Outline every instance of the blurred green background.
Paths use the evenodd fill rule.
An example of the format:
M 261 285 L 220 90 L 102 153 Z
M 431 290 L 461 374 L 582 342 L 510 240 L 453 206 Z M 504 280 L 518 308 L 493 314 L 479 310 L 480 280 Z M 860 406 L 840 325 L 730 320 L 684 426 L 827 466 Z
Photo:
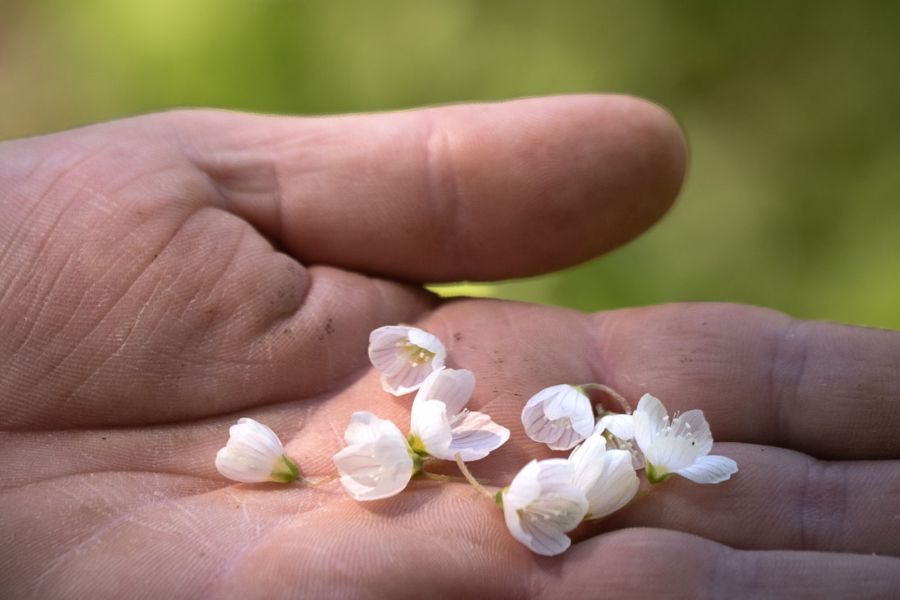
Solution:
M 445 289 L 557 304 L 589 310 L 684 300 L 723 300 L 770 306 L 795 315 L 900 329 L 900 3 L 835 1 L 469 1 L 129 0 L 0 0 L 0 139 L 31 135 L 136 113 L 190 105 L 302 114 L 391 109 L 426 104 L 567 92 L 606 91 L 641 95 L 669 107 L 686 128 L 692 148 L 692 163 L 684 192 L 672 213 L 645 236 L 608 256 L 558 274 L 527 280 Z

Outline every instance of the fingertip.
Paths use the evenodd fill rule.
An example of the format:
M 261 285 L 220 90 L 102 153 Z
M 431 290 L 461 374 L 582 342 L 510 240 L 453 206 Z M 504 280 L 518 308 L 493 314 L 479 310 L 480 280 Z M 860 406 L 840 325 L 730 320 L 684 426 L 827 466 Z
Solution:
M 672 113 L 653 102 L 627 95 L 598 96 L 591 96 L 594 119 L 592 133 L 596 145 L 594 182 L 597 189 L 589 197 L 593 204 L 594 228 L 601 227 L 606 236 L 602 238 L 595 238 L 597 244 L 591 250 L 595 256 L 620 246 L 642 233 L 666 214 L 681 191 L 685 176 L 688 153 L 686 138 Z M 600 218 L 605 222 L 601 225 L 597 223 Z

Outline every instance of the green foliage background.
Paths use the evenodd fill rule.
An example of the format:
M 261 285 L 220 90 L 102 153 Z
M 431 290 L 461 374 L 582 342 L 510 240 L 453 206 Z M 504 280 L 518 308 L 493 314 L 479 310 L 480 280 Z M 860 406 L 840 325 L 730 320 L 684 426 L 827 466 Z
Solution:
M 143 112 L 190 104 L 299 114 L 381 110 L 427 104 L 567 92 L 606 91 L 643 95 L 670 108 L 686 129 L 693 150 L 686 188 L 672 213 L 645 236 L 609 256 L 561 273 L 529 280 L 445 289 L 558 304 L 589 310 L 684 300 L 725 300 L 770 306 L 795 315 L 900 329 L 900 2 L 651 0 L 581 1 L 482 1 L 118 0 L 0 0 L 0 140 Z

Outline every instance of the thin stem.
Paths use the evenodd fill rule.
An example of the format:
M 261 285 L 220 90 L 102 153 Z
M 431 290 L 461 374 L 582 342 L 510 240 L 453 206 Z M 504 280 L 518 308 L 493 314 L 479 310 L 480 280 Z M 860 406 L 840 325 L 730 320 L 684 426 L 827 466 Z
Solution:
M 331 475 L 325 476 L 314 481 L 313 480 L 302 477 L 299 478 L 299 482 L 306 486 L 311 487 L 317 487 L 329 483 L 338 479 L 339 477 L 336 473 Z
M 625 413 L 629 414 L 633 412 L 633 409 L 628 401 L 622 395 L 612 388 L 604 384 L 593 383 L 581 385 L 585 389 L 590 389 L 599 391 L 604 393 L 616 400 Z
M 457 464 L 461 472 L 467 481 L 481 494 L 490 500 L 494 502 L 494 495 L 481 485 L 481 484 L 471 473 L 462 459 L 460 453 L 456 453 L 455 458 Z
M 425 479 L 444 482 L 450 481 L 451 478 L 449 476 L 440 474 L 432 473 L 424 470 L 420 472 L 420 476 Z

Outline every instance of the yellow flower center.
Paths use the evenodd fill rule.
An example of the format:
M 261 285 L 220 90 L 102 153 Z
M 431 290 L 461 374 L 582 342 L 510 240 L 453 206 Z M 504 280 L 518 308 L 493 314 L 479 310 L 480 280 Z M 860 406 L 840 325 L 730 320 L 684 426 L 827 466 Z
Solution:
M 435 353 L 412 343 L 408 341 L 398 343 L 401 353 L 410 363 L 413 367 L 429 362 L 435 357 Z

